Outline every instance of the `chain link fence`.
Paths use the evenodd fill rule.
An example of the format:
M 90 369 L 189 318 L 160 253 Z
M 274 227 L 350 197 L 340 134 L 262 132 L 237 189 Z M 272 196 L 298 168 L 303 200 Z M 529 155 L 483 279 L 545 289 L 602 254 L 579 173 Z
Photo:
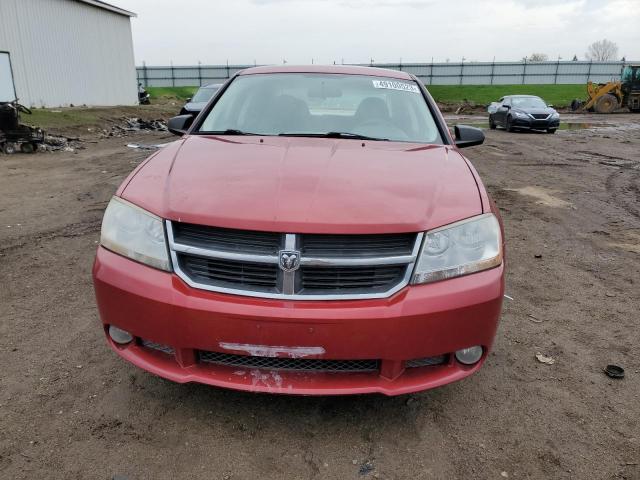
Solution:
M 604 83 L 613 79 L 618 79 L 625 62 L 618 61 L 604 62 L 576 61 L 528 62 L 517 62 L 434 63 L 392 64 L 380 64 L 364 65 L 404 71 L 416 75 L 425 85 L 484 85 L 517 84 L 583 84 L 590 80 L 597 83 Z M 222 83 L 239 71 L 255 65 L 207 65 L 185 66 L 143 66 L 137 68 L 138 81 L 145 86 L 160 87 L 199 86 L 211 83 Z

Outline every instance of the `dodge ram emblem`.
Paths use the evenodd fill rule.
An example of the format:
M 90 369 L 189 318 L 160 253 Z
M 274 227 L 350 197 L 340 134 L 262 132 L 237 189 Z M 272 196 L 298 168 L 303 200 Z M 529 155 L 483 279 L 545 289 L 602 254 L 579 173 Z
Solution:
M 281 250 L 279 253 L 279 264 L 281 269 L 285 272 L 290 272 L 294 271 L 298 269 L 300 265 L 300 252 L 291 250 Z

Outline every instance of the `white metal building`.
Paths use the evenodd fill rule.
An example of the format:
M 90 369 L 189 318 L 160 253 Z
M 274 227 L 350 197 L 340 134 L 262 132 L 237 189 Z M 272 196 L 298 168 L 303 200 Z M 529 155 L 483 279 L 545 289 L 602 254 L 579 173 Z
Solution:
M 0 50 L 9 52 L 17 97 L 23 105 L 41 107 L 77 105 L 128 105 L 137 103 L 137 85 L 130 20 L 135 14 L 98 0 L 0 0 Z

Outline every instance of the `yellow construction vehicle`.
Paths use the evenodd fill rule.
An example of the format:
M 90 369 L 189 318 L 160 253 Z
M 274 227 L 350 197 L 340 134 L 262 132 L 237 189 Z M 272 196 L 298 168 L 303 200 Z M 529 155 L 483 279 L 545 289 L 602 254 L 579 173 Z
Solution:
M 611 113 L 621 107 L 626 107 L 633 112 L 640 112 L 640 65 L 628 65 L 623 68 L 620 80 L 601 84 L 596 84 L 589 81 L 587 84 L 588 101 L 576 100 L 572 101 L 571 107 L 574 111 L 580 109 L 598 113 Z

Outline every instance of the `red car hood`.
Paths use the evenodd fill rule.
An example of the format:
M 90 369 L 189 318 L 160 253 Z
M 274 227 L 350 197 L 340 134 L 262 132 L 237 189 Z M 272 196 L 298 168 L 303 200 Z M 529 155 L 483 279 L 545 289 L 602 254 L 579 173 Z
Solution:
M 164 218 L 185 222 L 232 228 L 299 233 L 381 233 L 422 231 L 482 213 L 479 189 L 464 158 L 452 147 L 388 142 L 365 142 L 356 140 L 273 137 L 218 137 L 190 136 L 159 151 L 135 172 L 119 191 L 122 197 Z

